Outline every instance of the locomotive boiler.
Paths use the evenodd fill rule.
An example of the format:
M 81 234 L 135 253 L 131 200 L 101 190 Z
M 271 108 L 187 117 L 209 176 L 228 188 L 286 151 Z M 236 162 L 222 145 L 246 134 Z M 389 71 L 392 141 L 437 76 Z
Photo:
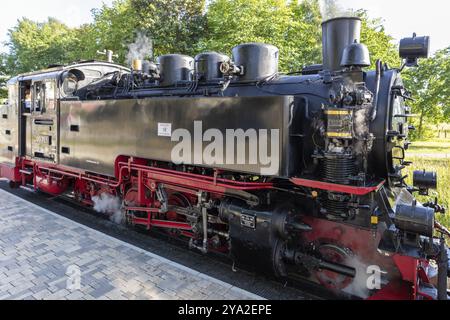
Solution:
M 445 211 L 436 203 L 421 204 L 412 196 L 416 191 L 425 194 L 438 183 L 436 175 L 426 171 L 414 173 L 415 186 L 407 186 L 402 170 L 411 163 L 405 160 L 411 111 L 406 104 L 411 98 L 401 79 L 401 69 L 392 68 L 378 60 L 374 71 L 366 71 L 372 62 L 367 47 L 360 43 L 361 19 L 350 17 L 333 19 L 323 23 L 323 64 L 308 66 L 296 74 L 284 75 L 278 71 L 279 50 L 270 44 L 248 43 L 234 47 L 231 57 L 215 52 L 202 53 L 194 58 L 177 54 L 160 56 L 156 62 L 135 60 L 131 69 L 108 62 L 87 61 L 17 76 L 8 82 L 9 102 L 0 111 L 0 176 L 9 179 L 12 187 L 30 185 L 46 194 L 69 196 L 88 206 L 101 207 L 101 203 L 119 199 L 121 206 L 102 210 L 133 226 L 162 230 L 171 236 L 186 239 L 190 249 L 228 254 L 235 263 L 286 278 L 306 279 L 333 291 L 371 299 L 448 299 L 449 252 L 444 240 L 450 233 L 435 220 L 435 214 Z M 400 54 L 407 66 L 414 66 L 419 58 L 428 57 L 428 37 L 414 36 L 401 41 Z

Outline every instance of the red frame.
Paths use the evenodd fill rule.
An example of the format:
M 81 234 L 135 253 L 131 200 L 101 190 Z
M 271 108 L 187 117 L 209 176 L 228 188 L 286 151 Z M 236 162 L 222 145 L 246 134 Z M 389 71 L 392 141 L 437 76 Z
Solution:
M 117 188 L 122 189 L 124 196 L 126 190 L 132 186 L 133 190 L 137 190 L 137 203 L 125 208 L 133 224 L 144 226 L 148 229 L 155 227 L 176 231 L 181 235 L 191 238 L 195 237 L 190 224 L 180 221 L 161 220 L 156 217 L 160 210 L 158 201 L 154 197 L 148 197 L 145 191 L 150 190 L 153 195 L 158 184 L 163 184 L 165 188 L 188 195 L 195 198 L 200 190 L 213 194 L 219 198 L 227 195 L 231 191 L 271 190 L 275 187 L 272 183 L 242 182 L 219 178 L 216 170 L 214 176 L 205 176 L 198 174 L 174 171 L 145 165 L 147 160 L 121 156 L 117 160 L 115 166 L 116 178 L 111 178 L 89 173 L 68 167 L 46 163 L 37 162 L 24 158 L 17 158 L 14 167 L 6 164 L 0 164 L 0 177 L 4 177 L 15 183 L 25 184 L 32 183 L 35 189 L 39 189 L 55 195 L 63 193 L 68 186 L 69 179 L 75 179 L 75 187 L 83 194 L 93 196 L 102 192 L 115 193 Z M 373 237 L 370 230 L 366 231 L 342 224 L 310 217 L 304 217 L 304 222 L 312 226 L 314 231 L 309 233 L 305 233 L 305 240 L 309 243 L 319 242 L 325 240 L 330 243 L 335 243 L 352 250 L 361 257 L 370 256 L 376 251 L 375 243 L 379 240 L 380 235 L 375 235 L 374 241 L 364 241 Z M 395 255 L 391 258 L 391 264 L 395 265 L 400 272 L 402 278 L 394 280 L 369 299 L 415 299 L 420 298 L 431 299 L 425 295 L 420 293 L 420 281 L 428 282 L 424 269 L 428 261 L 405 256 Z M 346 186 L 298 178 L 292 178 L 291 182 L 297 185 L 316 189 L 360 195 L 365 195 L 378 190 L 384 185 L 385 181 L 375 186 L 365 187 Z M 85 204 L 92 205 L 92 201 L 88 198 L 80 200 Z M 137 217 L 134 213 L 138 213 L 146 217 Z M 91 188 L 92 183 L 98 190 Z
M 291 182 L 298 186 L 309 187 L 315 189 L 344 193 L 361 196 L 363 196 L 380 190 L 385 183 L 384 179 L 382 182 L 375 186 L 360 187 L 354 186 L 343 185 L 330 183 L 314 180 L 310 180 L 301 178 L 292 178 Z

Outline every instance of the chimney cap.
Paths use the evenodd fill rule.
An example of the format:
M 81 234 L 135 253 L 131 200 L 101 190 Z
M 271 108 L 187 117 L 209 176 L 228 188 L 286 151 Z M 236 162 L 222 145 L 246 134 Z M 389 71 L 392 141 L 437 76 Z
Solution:
M 329 19 L 326 20 L 322 22 L 322 25 L 326 24 L 333 21 L 340 20 L 355 20 L 362 21 L 362 19 L 358 17 L 354 16 L 344 16 L 340 17 L 337 17 Z

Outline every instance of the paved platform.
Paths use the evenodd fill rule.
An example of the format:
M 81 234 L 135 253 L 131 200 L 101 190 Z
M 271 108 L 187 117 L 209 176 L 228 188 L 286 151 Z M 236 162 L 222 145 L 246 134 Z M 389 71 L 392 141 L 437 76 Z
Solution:
M 241 300 L 262 299 L 261 297 L 156 255 L 67 219 L 8 193 L 0 189 L 0 299 L 17 300 L 53 300 L 58 299 L 70 300 L 93 299 L 114 300 L 159 299 L 164 300 L 176 299 L 203 300 L 207 299 L 222 300 L 237 299 Z

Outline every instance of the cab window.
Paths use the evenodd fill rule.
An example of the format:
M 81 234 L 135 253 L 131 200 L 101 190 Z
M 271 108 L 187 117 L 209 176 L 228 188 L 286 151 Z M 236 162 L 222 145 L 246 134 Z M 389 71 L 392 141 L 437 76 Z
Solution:
M 22 112 L 25 113 L 31 113 L 32 109 L 32 88 L 31 81 L 27 81 L 22 83 L 21 82 L 20 91 L 21 89 L 20 95 L 20 99 L 21 99 L 20 103 L 22 108 Z
M 55 103 L 56 93 L 55 82 L 53 81 L 46 81 L 44 87 L 45 91 L 44 95 L 45 99 L 45 108 L 48 110 L 55 110 L 56 102 Z
M 35 112 L 40 113 L 44 111 L 45 95 L 45 84 L 41 82 L 35 82 L 33 86 L 33 112 Z

